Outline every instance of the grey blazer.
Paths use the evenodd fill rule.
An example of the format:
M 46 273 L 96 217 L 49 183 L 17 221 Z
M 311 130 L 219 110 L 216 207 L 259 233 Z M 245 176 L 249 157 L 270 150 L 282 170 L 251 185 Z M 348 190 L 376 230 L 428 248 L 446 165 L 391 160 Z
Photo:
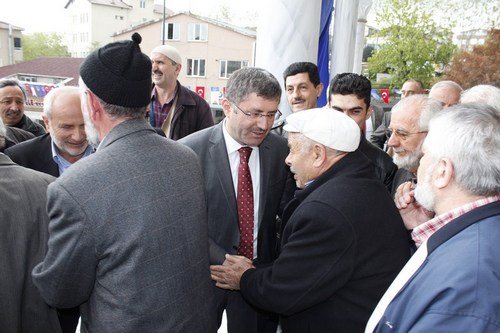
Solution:
M 217 125 L 194 133 L 178 141 L 193 149 L 198 156 L 202 166 L 207 192 L 208 220 L 210 243 L 210 258 L 211 264 L 222 264 L 226 253 L 237 254 L 239 243 L 239 233 L 236 197 L 234 189 L 223 131 L 224 121 Z M 283 207 L 293 196 L 295 185 L 289 169 L 284 162 L 288 153 L 287 140 L 282 137 L 270 133 L 259 147 L 260 165 L 260 202 L 258 240 L 258 254 L 257 263 L 268 263 L 273 261 L 277 256 L 278 237 L 281 232 L 277 217 L 281 215 Z
M 126 120 L 113 128 L 103 140 L 96 153 L 76 163 L 48 188 L 48 211 L 50 216 L 48 253 L 43 262 L 33 270 L 33 279 L 45 300 L 54 307 L 73 307 L 80 304 L 82 332 L 216 332 L 215 316 L 211 314 L 213 307 L 213 289 L 209 271 L 208 243 L 205 198 L 201 169 L 193 152 L 182 145 L 160 136 L 142 119 Z
M 49 175 L 19 166 L 12 162 L 9 157 L 0 152 L 0 289 L 1 293 L 0 302 L 0 332 L 32 332 L 49 333 L 61 331 L 56 311 L 48 306 L 43 300 L 31 279 L 31 272 L 34 266 L 43 260 L 47 249 L 48 229 L 48 218 L 45 207 L 47 200 L 47 187 L 55 178 Z

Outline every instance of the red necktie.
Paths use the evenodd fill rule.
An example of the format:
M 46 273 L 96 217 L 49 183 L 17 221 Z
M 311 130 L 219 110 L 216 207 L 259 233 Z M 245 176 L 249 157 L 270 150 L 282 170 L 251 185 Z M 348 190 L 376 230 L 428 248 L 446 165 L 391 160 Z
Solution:
M 240 239 L 240 248 L 239 246 L 238 254 L 242 255 L 252 260 L 253 260 L 253 246 L 254 224 L 254 206 L 252 181 L 248 163 L 249 158 L 252 151 L 252 147 L 243 147 L 239 149 L 240 159 L 240 163 L 238 169 L 237 203 L 239 223 Z

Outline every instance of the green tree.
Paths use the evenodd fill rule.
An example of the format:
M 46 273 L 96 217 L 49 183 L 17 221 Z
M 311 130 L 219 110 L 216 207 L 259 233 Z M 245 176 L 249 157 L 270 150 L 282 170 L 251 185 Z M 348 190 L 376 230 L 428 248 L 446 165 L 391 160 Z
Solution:
M 66 46 L 62 44 L 63 36 L 59 34 L 55 33 L 44 33 L 38 32 L 33 34 L 23 35 L 23 57 L 25 61 L 26 61 L 41 57 L 70 57 Z
M 374 79 L 377 73 L 386 73 L 391 75 L 391 87 L 399 87 L 409 78 L 419 79 L 426 84 L 430 82 L 437 70 L 443 70 L 450 61 L 456 49 L 452 42 L 452 36 L 450 28 L 438 26 L 432 18 L 432 13 L 426 7 L 423 0 L 380 0 L 377 7 L 379 8 L 376 13 L 376 22 L 382 27 L 373 35 L 378 38 L 380 48 L 376 50 L 368 60 L 368 66 L 371 79 Z

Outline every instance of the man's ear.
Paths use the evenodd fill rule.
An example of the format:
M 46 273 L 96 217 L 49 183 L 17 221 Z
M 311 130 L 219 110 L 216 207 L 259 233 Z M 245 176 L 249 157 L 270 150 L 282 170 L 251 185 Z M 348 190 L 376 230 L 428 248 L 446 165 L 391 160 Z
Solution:
M 451 182 L 453 178 L 454 169 L 451 160 L 444 158 L 439 161 L 434 169 L 433 174 L 433 180 L 434 186 L 440 189 L 447 187 Z
M 50 129 L 49 124 L 49 120 L 47 116 L 44 114 L 42 114 L 42 119 L 44 123 L 45 127 L 49 132 Z
M 321 145 L 322 144 L 315 143 L 312 148 L 311 153 L 314 157 L 313 166 L 316 167 L 320 167 L 324 163 L 327 154 L 325 146 Z
M 373 106 L 371 106 L 367 109 L 366 118 L 365 116 L 365 121 L 369 119 L 370 118 L 373 111 Z
M 221 105 L 223 109 L 223 111 L 226 117 L 228 116 L 228 114 L 232 112 L 231 102 L 226 98 L 223 98 L 221 102 Z
M 90 111 L 90 117 L 94 122 L 98 117 L 102 116 L 103 110 L 101 105 L 99 101 L 95 95 L 90 91 L 87 91 L 86 95 Z
M 319 98 L 324 88 L 324 87 L 323 83 L 320 82 L 316 87 L 316 92 L 317 98 Z

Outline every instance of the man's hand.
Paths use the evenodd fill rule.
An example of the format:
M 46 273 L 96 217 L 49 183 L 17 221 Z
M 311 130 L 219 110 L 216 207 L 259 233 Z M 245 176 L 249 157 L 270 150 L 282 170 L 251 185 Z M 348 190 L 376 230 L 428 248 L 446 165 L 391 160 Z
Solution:
M 397 188 L 395 196 L 395 203 L 397 207 L 404 222 L 405 226 L 408 230 L 412 230 L 419 225 L 428 221 L 434 216 L 434 212 L 429 211 L 424 208 L 415 200 L 414 193 L 412 189 L 412 182 L 409 181 L 402 184 Z
M 241 256 L 235 256 L 226 254 L 226 259 L 222 265 L 210 265 L 211 274 L 211 278 L 216 282 L 216 286 L 224 289 L 235 290 L 240 290 L 240 281 L 241 277 L 245 271 L 254 267 L 251 260 L 245 257 Z

